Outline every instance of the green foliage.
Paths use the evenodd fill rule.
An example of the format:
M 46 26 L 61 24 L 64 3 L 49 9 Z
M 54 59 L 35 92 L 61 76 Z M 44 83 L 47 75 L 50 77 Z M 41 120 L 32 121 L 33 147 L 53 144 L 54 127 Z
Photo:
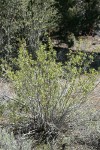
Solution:
M 96 72 L 92 69 L 90 69 L 89 65 L 93 60 L 93 56 L 85 54 L 79 51 L 74 54 L 70 51 L 67 56 L 68 60 L 65 64 L 60 63 L 56 62 L 56 53 L 53 49 L 53 47 L 50 40 L 48 40 L 48 45 L 41 45 L 42 39 L 46 32 L 49 32 L 50 30 L 54 30 L 59 26 L 61 32 L 60 36 L 65 38 L 65 42 L 67 37 L 67 41 L 69 48 L 73 43 L 74 35 L 85 33 L 89 33 L 95 26 L 99 19 L 98 11 L 99 1 L 97 0 L 88 0 L 90 1 L 82 0 L 66 0 L 68 1 L 62 0 L 63 1 L 55 0 L 12 0 L 1 0 L 0 3 L 0 46 L 0 63 L 3 63 L 0 67 L 5 74 L 13 85 L 16 96 L 12 99 L 5 101 L 0 101 L 0 114 L 1 120 L 7 118 L 12 122 L 16 124 L 20 122 L 23 124 L 24 121 L 30 118 L 36 119 L 34 123 L 39 127 L 43 124 L 45 128 L 43 132 L 50 130 L 51 134 L 54 133 L 54 129 L 58 127 L 57 129 L 61 127 L 67 117 L 67 123 L 69 120 L 68 116 L 72 115 L 75 110 L 76 110 L 86 101 L 89 94 L 92 90 L 94 86 L 95 76 Z M 19 143 L 15 139 L 12 133 L 10 134 L 4 130 L 0 129 L 0 148 L 5 150 L 20 149 L 27 150 L 31 149 L 31 142 L 26 140 L 26 139 Z M 50 145 L 41 145 L 37 146 L 37 149 L 52 149 L 52 144 Z M 58 18 L 60 23 L 58 25 Z M 20 47 L 20 41 L 22 42 Z M 46 129 L 46 124 L 48 126 Z M 54 125 L 54 128 L 51 126 Z M 0 71 L 0 75 L 2 74 Z M 48 132 L 44 133 L 47 134 Z
M 53 0 L 47 1 L 43 0 L 39 1 L 41 0 L 34 1 L 36 0 L 10 0 L 8 3 L 8 0 L 4 0 L 4 1 L 1 0 L 0 3 L 0 21 L 1 19 L 0 26 L 0 33 L 1 37 L 0 38 L 0 52 L 1 58 L 3 58 L 7 60 L 7 61 L 11 63 L 11 58 L 17 57 L 18 55 L 19 41 L 23 39 L 23 38 L 26 39 L 27 46 L 28 50 L 33 54 L 34 57 L 35 50 L 38 49 L 40 43 L 40 38 L 44 32 L 45 33 L 49 28 L 54 29 L 57 25 L 57 19 L 56 14 L 57 12 L 55 8 L 54 7 L 55 1 Z
M 61 35 L 64 39 L 64 41 L 66 37 L 69 32 L 72 33 L 76 34 L 74 35 L 87 34 L 92 34 L 94 29 L 97 25 L 99 21 L 100 17 L 99 16 L 100 11 L 99 8 L 100 4 L 99 0 L 66 0 L 68 1 L 64 0 L 60 1 L 61 0 L 55 0 L 59 3 L 57 3 L 57 8 L 59 13 L 61 17 L 60 24 L 59 24 Z
M 84 34 L 88 33 L 93 31 L 94 25 L 95 27 L 98 22 L 99 18 L 99 4 L 100 2 L 97 0 L 92 0 L 88 1 L 82 0 L 83 1 L 70 0 L 64 1 L 66 0 L 59 1 L 61 0 L 48 0 L 50 1 L 42 0 L 14 0 L 16 1 L 10 0 L 5 0 L 1 0 L 0 3 L 0 21 L 1 19 L 0 26 L 0 56 L 9 63 L 11 64 L 12 61 L 12 66 L 16 71 L 17 67 L 16 67 L 15 63 L 11 60 L 18 57 L 18 52 L 20 40 L 21 40 L 25 39 L 26 41 L 27 50 L 31 53 L 33 58 L 37 58 L 36 57 L 35 51 L 40 48 L 39 47 L 44 37 L 46 32 L 50 32 L 55 31 L 55 33 L 58 29 L 62 32 L 60 32 L 60 38 L 65 40 L 65 42 L 67 42 L 70 48 L 70 45 L 74 44 L 72 38 L 70 38 L 70 33 L 74 33 L 75 35 Z M 0 63 L 2 63 L 1 59 Z
M 81 75 L 83 70 L 82 65 L 86 56 L 81 53 L 75 56 L 73 55 L 69 55 L 69 60 L 64 67 L 61 63 L 57 63 L 56 60 L 56 54 L 52 47 L 52 46 L 49 40 L 49 51 L 46 50 L 46 46 L 41 45 L 40 49 L 37 52 L 37 59 L 33 60 L 31 54 L 30 56 L 22 43 L 22 45 L 19 50 L 19 53 L 17 61 L 19 68 L 19 69 L 14 72 L 10 69 L 6 70 L 6 71 L 14 86 L 17 97 L 10 107 L 12 111 L 11 111 L 17 118 L 20 113 L 20 117 L 37 116 L 44 122 L 51 122 L 60 124 L 67 114 L 69 110 L 77 105 L 81 104 L 82 101 L 86 100 L 86 97 L 88 93 L 92 90 L 94 83 L 95 75 L 95 71 L 92 70 L 90 74 L 85 71 L 84 70 L 85 74 L 82 78 Z

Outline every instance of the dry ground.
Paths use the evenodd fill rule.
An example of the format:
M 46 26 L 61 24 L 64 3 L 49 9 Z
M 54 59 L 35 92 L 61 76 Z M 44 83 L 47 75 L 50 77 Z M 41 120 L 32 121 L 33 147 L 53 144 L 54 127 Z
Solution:
M 100 137 L 100 74 L 99 74 L 96 81 L 96 86 L 95 88 L 89 96 L 89 98 L 87 102 L 82 105 L 79 109 L 71 114 L 70 122 L 71 123 L 67 124 L 66 128 L 69 127 L 69 134 L 68 136 L 68 132 L 65 131 L 66 138 L 67 137 L 69 136 L 71 140 L 71 145 L 70 143 L 69 148 L 67 145 L 66 149 L 73 150 L 96 150 L 97 148 L 98 140 Z M 11 84 L 2 79 L 0 79 L 0 100 L 4 100 L 2 101 L 8 100 L 8 97 L 13 98 L 14 98 L 15 94 Z

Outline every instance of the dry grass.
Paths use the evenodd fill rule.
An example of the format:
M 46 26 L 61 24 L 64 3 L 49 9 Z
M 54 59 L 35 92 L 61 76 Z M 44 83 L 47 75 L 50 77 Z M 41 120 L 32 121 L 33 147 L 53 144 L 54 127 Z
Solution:
M 79 109 L 72 112 L 71 113 L 69 116 L 69 120 L 70 120 L 68 123 L 68 118 L 66 118 L 66 120 L 64 124 L 64 130 L 65 128 L 64 134 L 65 136 L 69 136 L 71 139 L 71 144 L 68 148 L 68 146 L 66 146 L 66 150 L 68 149 L 71 150 L 96 150 L 98 140 L 100 137 L 100 73 L 97 77 L 96 86 L 92 93 L 89 96 L 87 101 L 82 105 L 81 105 Z M 14 98 L 15 94 L 13 88 L 11 84 L 2 79 L 0 79 L 0 99 L 6 99 L 7 97 Z M 0 118 L 0 122 L 5 123 L 5 118 Z
M 7 97 L 14 98 L 15 94 L 14 90 L 11 84 L 12 83 L 7 82 L 2 78 L 0 78 L 0 99 L 2 99 L 2 98 L 7 100 Z

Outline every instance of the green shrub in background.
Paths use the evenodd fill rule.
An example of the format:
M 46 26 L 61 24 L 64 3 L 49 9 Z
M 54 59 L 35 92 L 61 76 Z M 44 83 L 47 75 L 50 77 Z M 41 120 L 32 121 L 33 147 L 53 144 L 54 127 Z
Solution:
M 1 0 L 0 3 L 0 21 L 1 19 L 0 26 L 0 55 L 2 59 L 6 59 L 7 61 L 11 63 L 11 59 L 14 58 L 18 57 L 19 39 L 26 39 L 27 46 L 27 50 L 29 50 L 33 55 L 34 57 L 35 50 L 38 49 L 40 40 L 40 37 L 49 29 L 55 29 L 57 25 L 57 15 L 56 17 L 57 11 L 55 7 L 54 9 L 55 1 L 53 0 L 48 0 L 50 1 L 42 0 L 14 0 L 16 1 L 11 0 L 7 1 L 9 0 Z
M 99 7 L 100 5 L 100 1 L 98 0 L 66 0 L 68 1 L 64 0 L 60 1 L 61 0 L 56 0 L 57 4 L 57 8 L 60 15 L 61 16 L 59 25 L 60 33 L 60 38 L 61 36 L 65 39 L 63 40 L 66 40 L 66 35 L 67 37 L 69 33 L 73 33 L 77 36 L 78 35 L 90 34 L 90 35 L 94 34 L 94 31 L 98 24 L 99 24 L 100 16 L 99 18 L 100 11 Z

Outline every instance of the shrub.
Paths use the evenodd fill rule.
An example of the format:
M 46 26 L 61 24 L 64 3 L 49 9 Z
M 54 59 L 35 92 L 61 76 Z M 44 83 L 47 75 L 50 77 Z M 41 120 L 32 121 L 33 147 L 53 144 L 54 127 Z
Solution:
M 0 127 L 0 148 L 3 150 L 18 150 L 22 149 L 23 150 L 31 150 L 31 145 L 32 147 L 31 142 L 32 141 L 22 139 L 18 140 L 20 139 L 15 139 L 14 135 L 13 134 L 12 132 L 11 134 L 4 129 L 1 129 Z
M 42 139 L 44 133 L 46 138 L 49 137 L 48 139 L 56 138 L 58 130 L 59 130 L 64 122 L 67 115 L 74 110 L 79 108 L 81 104 L 85 102 L 87 97 L 89 93 L 93 89 L 95 76 L 95 71 L 90 69 L 88 74 L 87 71 L 83 69 L 82 65 L 85 61 L 85 56 L 86 54 L 79 52 L 78 55 L 70 54 L 68 55 L 69 59 L 69 61 L 64 65 L 61 63 L 57 63 L 56 60 L 56 53 L 53 49 L 50 40 L 49 43 L 48 50 L 47 50 L 45 45 L 41 45 L 40 49 L 37 52 L 37 59 L 33 60 L 31 55 L 29 55 L 26 49 L 24 44 L 22 44 L 19 50 L 19 54 L 18 56 L 17 63 L 20 69 L 15 71 L 15 72 L 10 69 L 12 68 L 7 69 L 6 72 L 9 78 L 12 82 L 16 93 L 16 97 L 15 99 L 8 102 L 7 107 L 9 110 L 8 115 L 12 121 L 16 123 L 17 122 L 22 121 L 22 119 L 29 118 L 34 118 L 35 122 L 36 125 L 34 125 L 36 129 L 39 133 L 43 131 L 42 135 Z M 87 58 L 85 64 L 89 65 Z M 40 127 L 41 131 L 37 129 L 39 129 Z M 84 75 L 81 74 L 84 73 Z

